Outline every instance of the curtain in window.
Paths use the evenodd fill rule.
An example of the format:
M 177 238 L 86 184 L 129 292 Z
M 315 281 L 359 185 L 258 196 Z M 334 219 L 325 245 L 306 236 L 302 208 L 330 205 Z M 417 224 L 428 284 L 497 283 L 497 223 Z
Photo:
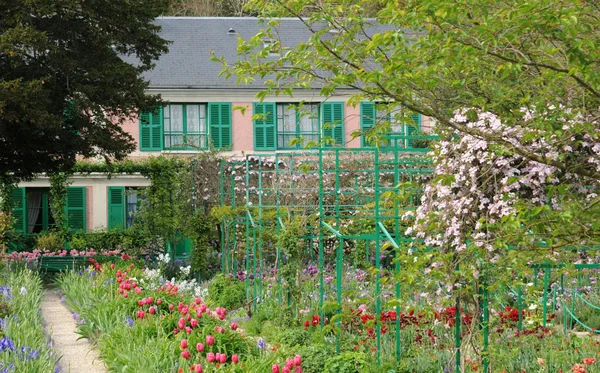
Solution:
M 298 137 L 296 131 L 296 109 L 288 105 L 277 105 L 278 121 L 278 148 L 286 148 L 290 147 L 289 142 L 294 138 Z
M 37 221 L 42 208 L 42 191 L 28 191 L 26 196 L 27 206 L 27 229 L 28 233 L 33 233 Z

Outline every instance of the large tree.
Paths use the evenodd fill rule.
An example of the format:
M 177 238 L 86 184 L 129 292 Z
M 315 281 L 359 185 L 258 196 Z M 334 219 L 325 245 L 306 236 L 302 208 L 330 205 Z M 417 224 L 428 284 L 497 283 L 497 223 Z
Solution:
M 0 0 L 0 175 L 9 182 L 30 178 L 41 172 L 66 170 L 73 166 L 77 156 L 92 157 L 122 158 L 134 149 L 133 139 L 121 129 L 122 120 L 141 109 L 148 109 L 156 104 L 158 98 L 145 95 L 148 84 L 141 76 L 167 48 L 167 42 L 158 35 L 160 28 L 153 24 L 154 19 L 165 12 L 169 4 L 168 0 L 52 0 L 26 1 Z M 127 63 L 124 58 L 136 63 Z
M 493 261 L 513 270 L 520 264 L 557 259 L 556 252 L 566 246 L 596 245 L 600 243 L 600 199 L 597 192 L 600 170 L 600 3 L 596 0 L 475 1 L 459 2 L 452 0 L 412 0 L 378 1 L 374 6 L 372 0 L 256 0 L 251 4 L 265 19 L 265 29 L 259 36 L 240 42 L 240 52 L 248 57 L 234 61 L 222 60 L 225 76 L 237 76 L 240 82 L 252 81 L 256 76 L 269 78 L 263 97 L 268 94 L 293 94 L 293 88 L 320 87 L 322 95 L 329 96 L 344 87 L 356 88 L 355 102 L 366 100 L 391 103 L 390 108 L 401 104 L 406 114 L 417 112 L 433 119 L 446 138 L 437 148 L 435 177 L 427 187 L 423 206 L 418 210 L 416 224 L 408 231 L 439 249 L 440 260 L 447 260 L 446 268 L 453 271 L 459 263 L 470 263 L 468 275 L 478 275 L 483 263 Z M 277 39 L 280 16 L 297 17 L 311 33 L 311 38 L 297 46 L 269 44 L 282 52 L 278 59 L 261 46 L 261 38 Z M 365 9 L 378 9 L 376 19 L 367 19 Z M 300 17 L 308 11 L 311 17 Z

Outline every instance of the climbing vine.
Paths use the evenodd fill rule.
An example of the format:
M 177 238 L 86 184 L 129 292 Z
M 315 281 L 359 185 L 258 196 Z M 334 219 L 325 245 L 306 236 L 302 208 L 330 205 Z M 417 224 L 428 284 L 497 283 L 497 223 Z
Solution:
M 67 196 L 68 185 L 70 185 L 69 178 L 72 174 L 64 172 L 54 172 L 49 174 L 50 187 L 49 196 L 49 204 L 55 223 L 55 229 L 61 237 L 66 238 L 68 230 L 67 223 L 67 217 L 65 207 Z

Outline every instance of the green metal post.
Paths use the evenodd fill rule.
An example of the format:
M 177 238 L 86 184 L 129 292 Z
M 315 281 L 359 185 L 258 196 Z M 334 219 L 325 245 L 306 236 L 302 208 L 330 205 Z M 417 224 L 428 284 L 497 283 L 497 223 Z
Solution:
M 483 336 L 484 340 L 483 355 L 483 373 L 489 373 L 489 348 L 489 315 L 488 292 L 487 284 L 488 283 L 484 282 L 482 292 L 483 290 L 483 300 L 482 298 L 483 306 Z M 457 324 L 459 321 L 457 319 Z
M 522 298 L 522 285 L 519 284 L 517 290 L 517 300 L 518 320 L 518 330 L 521 331 L 523 330 L 523 326 L 522 307 L 522 302 L 521 304 Z
M 544 281 L 543 302 L 543 327 L 546 328 L 547 324 L 547 310 L 548 294 L 548 290 L 550 274 L 550 268 L 549 266 L 545 268 L 544 275 Z
M 460 302 L 460 298 L 457 294 L 455 306 L 456 307 L 455 318 L 456 322 L 455 323 L 455 338 L 456 356 L 455 361 L 456 369 L 456 373 L 461 373 L 461 321 Z
M 343 260 L 343 256 L 344 238 L 340 238 L 340 243 L 337 249 L 336 262 L 336 293 L 338 306 L 337 313 L 341 315 L 342 307 L 342 294 Z M 340 354 L 341 340 L 341 320 L 338 319 L 337 325 L 340 330 L 337 336 L 336 352 Z
M 401 357 L 401 312 L 399 302 L 401 295 L 401 286 L 400 281 L 396 281 L 396 295 L 397 303 L 395 308 L 396 316 L 396 361 L 400 363 Z M 400 275 L 401 267 L 399 257 L 399 249 L 396 249 L 396 259 L 395 268 L 397 279 Z
M 324 180 L 323 175 L 323 150 L 319 148 L 319 223 L 318 227 L 319 233 L 319 284 L 320 293 L 319 298 L 320 322 L 322 328 L 324 325 L 324 312 L 323 308 L 324 300 L 324 241 L 322 226 L 325 218 L 325 214 L 323 208 L 323 184 Z
M 381 326 L 380 322 L 381 308 L 381 299 L 380 294 L 381 290 L 380 279 L 380 230 L 378 226 L 376 226 L 375 243 L 375 249 L 376 285 L 376 323 L 377 350 L 376 352 L 377 364 L 381 365 Z M 375 224 L 379 223 L 379 181 L 379 162 L 374 162 L 374 170 L 375 210 Z M 375 148 L 375 160 L 378 160 L 379 153 L 378 148 Z

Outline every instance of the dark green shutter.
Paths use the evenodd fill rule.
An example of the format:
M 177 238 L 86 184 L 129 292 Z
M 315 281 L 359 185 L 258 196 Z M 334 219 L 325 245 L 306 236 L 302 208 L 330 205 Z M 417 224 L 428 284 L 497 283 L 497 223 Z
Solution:
M 419 133 L 421 129 L 421 121 L 420 114 L 414 114 L 412 115 L 411 116 L 411 121 L 410 123 L 406 125 L 406 131 L 405 131 L 407 136 L 413 136 Z M 412 148 L 413 139 L 408 139 L 407 142 L 407 148 Z
M 11 210 L 12 216 L 15 220 L 14 227 L 15 225 L 15 230 L 21 233 L 27 233 L 26 207 L 26 197 L 25 188 L 14 188 L 11 194 Z
M 264 103 L 254 103 L 253 115 L 261 114 L 263 115 L 263 119 L 254 120 L 254 150 L 276 150 L 276 103 Z
M 154 112 L 144 112 L 140 113 L 140 151 L 159 151 L 163 149 L 163 111 L 161 107 Z
M 125 228 L 125 187 L 108 187 L 108 229 L 119 228 Z
M 345 146 L 344 125 L 344 102 L 326 102 L 321 105 L 321 116 L 323 125 L 328 123 L 327 128 L 323 127 L 323 135 L 334 139 L 337 146 Z
M 67 227 L 72 231 L 86 230 L 86 191 L 85 187 L 69 187 L 67 191 L 67 199 L 65 208 L 67 220 Z
M 231 103 L 209 103 L 208 108 L 209 126 L 210 136 L 214 148 L 217 149 L 231 148 L 232 144 L 232 112 Z
M 360 126 L 361 124 L 361 131 L 365 132 L 372 128 L 376 123 L 376 107 L 375 103 L 371 102 L 361 102 L 360 109 L 361 121 Z M 362 136 L 362 146 L 369 146 L 364 136 Z

